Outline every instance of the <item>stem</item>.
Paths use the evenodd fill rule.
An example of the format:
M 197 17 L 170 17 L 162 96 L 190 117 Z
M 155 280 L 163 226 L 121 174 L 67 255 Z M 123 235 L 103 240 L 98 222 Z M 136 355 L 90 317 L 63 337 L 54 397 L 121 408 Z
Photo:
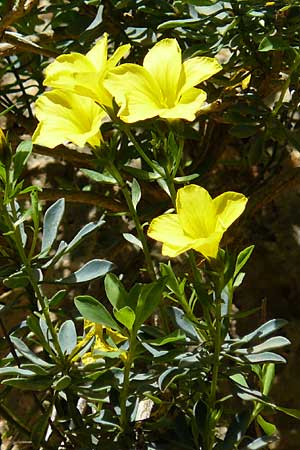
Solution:
M 140 220 L 132 201 L 131 195 L 126 184 L 123 179 L 121 174 L 113 162 L 109 162 L 109 170 L 114 178 L 115 178 L 121 189 L 126 200 L 129 211 L 134 222 L 136 227 L 138 237 L 142 245 L 145 257 L 146 266 L 151 278 L 154 280 L 155 278 L 155 273 L 153 264 L 151 256 L 148 247 L 147 243 Z
M 123 125 L 120 128 L 124 131 L 127 136 L 134 146 L 141 157 L 152 169 L 153 171 L 157 173 L 163 178 L 165 178 L 165 173 L 160 170 L 159 169 L 152 161 L 147 155 L 137 141 L 134 136 L 131 132 L 130 129 Z
M 60 347 L 57 334 L 50 317 L 49 310 L 46 298 L 42 294 L 33 274 L 32 269 L 29 262 L 23 247 L 19 226 L 15 227 L 9 215 L 7 215 L 10 223 L 11 228 L 14 230 L 15 243 L 21 260 L 24 266 L 29 279 L 31 285 L 34 291 L 36 297 L 42 309 L 48 327 L 53 341 L 54 346 L 59 357 L 61 361 L 64 361 L 64 356 Z M 17 221 L 17 212 L 15 206 L 14 201 L 10 202 L 13 219 L 14 222 Z
M 216 289 L 216 298 L 215 319 L 214 348 L 213 368 L 210 394 L 208 399 L 209 413 L 208 419 L 207 440 L 207 450 L 212 450 L 214 446 L 215 440 L 216 413 L 216 402 L 217 392 L 219 373 L 220 364 L 220 360 L 222 341 L 221 336 L 222 328 L 221 305 L 222 305 L 221 294 L 221 289 Z
M 191 268 L 194 280 L 196 293 L 199 301 L 200 300 L 201 301 L 202 296 L 201 281 L 199 272 L 196 264 L 195 255 L 193 250 L 192 250 L 188 252 L 188 258 Z M 209 312 L 209 311 L 204 301 L 201 302 L 203 311 L 204 318 L 208 326 L 211 336 L 215 335 L 214 334 L 214 329 L 211 318 Z
M 136 336 L 132 333 L 129 343 L 129 348 L 128 352 L 127 357 L 124 364 L 124 374 L 123 385 L 122 390 L 120 394 L 120 408 L 121 412 L 120 419 L 120 425 L 122 430 L 121 433 L 126 433 L 128 426 L 128 421 L 126 403 L 128 396 L 130 381 L 130 371 L 134 358 L 134 353 L 136 345 Z

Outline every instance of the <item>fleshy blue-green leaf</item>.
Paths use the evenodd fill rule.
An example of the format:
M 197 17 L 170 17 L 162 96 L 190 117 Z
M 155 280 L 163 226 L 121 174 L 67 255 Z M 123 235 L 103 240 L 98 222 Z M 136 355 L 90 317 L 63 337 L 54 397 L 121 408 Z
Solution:
M 73 273 L 67 277 L 62 279 L 52 281 L 50 280 L 45 280 L 46 283 L 65 284 L 74 284 L 87 282 L 103 276 L 105 275 L 114 268 L 114 264 L 110 261 L 98 259 L 95 259 L 90 261 L 83 266 L 77 271 Z
M 56 238 L 59 226 L 63 216 L 65 208 L 65 202 L 64 198 L 58 200 L 52 205 L 48 208 L 45 214 L 44 218 L 43 231 L 41 253 L 44 257 L 48 253 L 52 246 Z
M 73 321 L 71 320 L 66 320 L 61 326 L 58 335 L 58 339 L 61 349 L 63 353 L 69 355 L 76 346 L 77 342 L 77 335 L 75 326 Z

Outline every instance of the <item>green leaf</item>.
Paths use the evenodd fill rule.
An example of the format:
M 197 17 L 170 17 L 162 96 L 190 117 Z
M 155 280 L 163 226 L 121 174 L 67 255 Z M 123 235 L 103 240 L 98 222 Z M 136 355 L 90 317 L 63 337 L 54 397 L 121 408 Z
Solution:
M 52 378 L 35 376 L 36 377 L 24 378 L 13 378 L 5 380 L 2 381 L 2 384 L 12 386 L 19 389 L 23 390 L 38 391 L 44 391 L 50 387 L 51 383 L 51 379 Z
M 270 443 L 278 441 L 279 437 L 277 436 L 264 436 L 254 440 L 253 442 L 242 448 L 242 450 L 258 450 L 262 448 L 267 447 Z
M 154 340 L 150 341 L 150 344 L 156 346 L 162 346 L 167 344 L 181 341 L 185 341 L 186 337 L 185 333 L 180 330 L 176 330 L 170 334 L 166 336 L 160 337 Z
M 50 309 L 58 306 L 65 297 L 67 293 L 67 291 L 63 289 L 64 290 L 60 290 L 54 294 L 52 298 L 49 301 L 49 305 Z
M 282 357 L 282 356 L 272 352 L 261 352 L 263 353 L 253 354 L 243 355 L 242 358 L 245 362 L 252 364 L 256 364 L 265 362 L 286 363 L 286 359 Z
M 239 273 L 246 263 L 250 257 L 254 249 L 254 245 L 251 245 L 240 252 L 237 258 L 235 266 L 234 277 L 235 278 Z
M 273 434 L 277 432 L 277 429 L 275 425 L 271 423 L 266 421 L 261 415 L 258 415 L 256 419 L 257 423 L 259 424 L 262 429 L 268 436 Z
M 63 198 L 58 200 L 52 205 L 48 208 L 45 214 L 44 218 L 43 231 L 41 253 L 43 256 L 47 255 L 53 244 L 56 238 L 59 226 L 63 216 L 65 208 L 65 201 Z
M 170 368 L 169 368 L 160 375 L 158 379 L 158 386 L 161 391 L 165 391 L 175 380 L 176 379 L 184 377 L 188 372 L 188 369 L 185 369 L 174 367 Z
M 260 344 L 246 349 L 246 348 L 237 349 L 236 348 L 235 353 L 242 355 L 247 354 L 255 354 L 274 349 L 281 348 L 287 345 L 290 345 L 290 341 L 286 338 L 281 336 L 277 336 L 268 339 L 264 342 Z
M 245 434 L 248 428 L 251 415 L 250 411 L 243 411 L 236 414 L 229 427 L 226 433 L 224 441 L 219 445 L 218 450 L 231 450 L 235 448 L 235 444 L 239 443 Z
M 32 444 L 35 449 L 40 448 L 47 430 L 49 418 L 50 418 L 52 410 L 52 405 L 51 407 L 46 410 L 48 411 L 44 411 L 43 414 L 36 419 L 32 428 L 31 437 Z
M 57 379 L 53 382 L 52 387 L 53 389 L 58 391 L 66 389 L 71 383 L 72 381 L 71 377 L 69 375 L 65 375 Z
M 185 19 L 183 20 L 171 20 L 158 25 L 157 29 L 158 31 L 163 30 L 176 28 L 181 27 L 189 27 L 192 25 L 200 26 L 201 20 L 199 19 Z
M 27 141 L 22 141 L 18 146 L 16 150 L 16 152 L 13 158 L 14 168 L 14 180 L 18 179 L 23 169 L 26 165 L 28 159 L 32 151 L 33 146 L 32 145 L 32 141 L 30 140 L 25 140 Z
M 186 182 L 194 180 L 199 177 L 199 175 L 198 173 L 194 173 L 194 174 L 187 175 L 185 176 L 175 177 L 174 180 L 175 183 L 186 183 Z
M 13 376 L 30 377 L 36 374 L 30 370 L 25 369 L 17 367 L 2 367 L 4 368 L 0 368 L 0 377 Z
M 26 287 L 29 284 L 29 280 L 27 275 L 26 275 L 21 271 L 13 274 L 3 280 L 3 284 L 7 287 L 11 289 Z
M 234 342 L 233 346 L 240 346 L 244 344 L 244 343 L 248 343 L 255 339 L 262 339 L 278 330 L 284 326 L 288 323 L 286 320 L 282 319 L 271 319 L 271 320 L 258 327 L 257 329 Z
M 275 365 L 274 363 L 270 363 L 265 365 L 264 365 L 262 369 L 262 375 L 263 393 L 264 395 L 268 395 L 272 386 L 275 376 Z
M 280 37 L 276 35 L 277 36 L 267 36 L 263 38 L 259 46 L 258 50 L 261 52 L 265 52 L 282 50 L 289 49 L 291 44 Z
M 129 330 L 131 330 L 134 324 L 135 320 L 135 314 L 133 310 L 128 306 L 126 306 L 118 310 L 114 308 L 114 315 L 116 319 L 120 322 Z
M 123 236 L 127 241 L 136 246 L 142 250 L 143 250 L 143 247 L 141 241 L 136 237 L 133 234 L 129 233 L 123 233 Z
M 115 330 L 120 331 L 120 327 L 118 325 L 111 316 L 107 309 L 97 300 L 93 297 L 88 295 L 82 295 L 75 298 L 75 305 L 83 317 L 88 320 L 105 326 L 111 328 Z
M 110 261 L 98 259 L 95 259 L 90 261 L 83 266 L 77 271 L 65 278 L 60 279 L 51 281 L 52 280 L 45 280 L 44 283 L 65 284 L 73 284 L 84 283 L 96 279 L 105 275 L 114 268 L 114 264 Z
M 37 233 L 38 233 L 39 227 L 39 222 L 40 218 L 39 207 L 38 194 L 37 189 L 33 189 L 30 193 L 31 201 L 31 208 L 30 208 L 32 220 L 34 225 L 34 232 Z
M 133 178 L 131 188 L 132 201 L 135 211 L 136 209 L 138 204 L 141 198 L 141 190 L 140 186 L 138 182 L 135 178 Z
M 167 264 L 161 263 L 160 266 L 160 271 L 162 275 L 162 276 L 166 277 L 166 284 L 169 289 L 179 298 L 181 298 L 182 292 L 180 288 L 180 285 L 176 276 L 173 270 L 170 262 Z
M 147 181 L 154 181 L 162 177 L 157 173 L 152 172 L 148 172 L 144 170 L 140 169 L 125 165 L 124 168 L 124 170 L 135 177 L 135 178 Z
M 100 218 L 99 221 L 95 222 L 91 222 L 85 225 L 75 236 L 70 242 L 67 247 L 67 251 L 69 252 L 74 249 L 78 244 L 90 234 L 95 231 L 102 226 L 105 222 L 105 221 Z
M 280 407 L 275 405 L 271 405 L 278 411 L 283 412 L 283 413 L 299 420 L 300 420 L 300 409 L 296 409 L 290 408 Z
M 81 172 L 89 178 L 96 182 L 110 184 L 116 184 L 116 182 L 115 178 L 111 175 L 107 175 L 93 170 L 81 168 Z
M 176 326 L 177 326 L 186 333 L 186 335 L 190 337 L 193 341 L 199 342 L 199 336 L 192 322 L 187 318 L 182 310 L 176 307 L 171 307 L 171 314 Z
M 151 283 L 147 285 L 143 285 L 139 295 L 135 311 L 136 316 L 135 327 L 136 330 L 149 318 L 159 304 L 165 285 L 166 279 L 162 278 L 157 281 Z
M 23 341 L 18 338 L 14 336 L 10 336 L 11 341 L 16 348 L 22 355 L 35 364 L 42 366 L 42 367 L 50 369 L 50 368 L 55 367 L 51 364 L 43 360 L 35 355 L 27 346 Z
M 107 297 L 111 304 L 114 308 L 119 309 L 127 305 L 128 294 L 122 283 L 116 275 L 112 273 L 108 273 L 105 277 L 104 282 L 105 289 Z
M 76 346 L 77 344 L 77 335 L 75 326 L 73 321 L 71 320 L 66 320 L 61 326 L 58 335 L 58 339 L 61 349 L 63 353 L 69 355 Z

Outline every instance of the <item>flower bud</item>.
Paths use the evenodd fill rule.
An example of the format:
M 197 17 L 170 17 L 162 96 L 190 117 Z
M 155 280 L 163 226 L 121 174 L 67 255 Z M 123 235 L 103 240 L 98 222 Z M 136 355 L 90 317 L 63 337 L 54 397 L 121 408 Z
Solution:
M 3 130 L 0 127 L 0 162 L 4 163 L 2 164 L 7 164 L 10 159 L 11 155 L 11 150 L 6 137 L 4 134 Z

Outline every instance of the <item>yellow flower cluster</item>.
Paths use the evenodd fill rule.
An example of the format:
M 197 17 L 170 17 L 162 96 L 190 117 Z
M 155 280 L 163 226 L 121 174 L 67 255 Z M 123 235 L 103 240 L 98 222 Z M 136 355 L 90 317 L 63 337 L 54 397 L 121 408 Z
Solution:
M 119 62 L 130 50 L 129 44 L 119 47 L 109 59 L 108 55 L 108 38 L 106 33 L 86 55 L 75 53 L 60 56 L 47 67 L 44 85 L 53 89 L 44 93 L 36 102 L 36 113 L 39 123 L 33 137 L 33 143 L 52 148 L 64 142 L 71 142 L 81 147 L 87 142 L 94 147 L 99 146 L 101 140 L 100 125 L 106 114 L 105 110 L 113 108 L 113 97 L 119 108 L 118 115 L 123 122 L 131 123 L 159 116 L 167 120 L 178 119 L 193 121 L 206 99 L 206 93 L 201 89 L 195 87 L 221 70 L 221 66 L 215 58 L 195 57 L 182 62 L 182 54 L 176 39 L 163 39 L 151 48 L 145 57 L 142 66 L 135 64 L 122 64 L 116 67 Z
M 94 341 L 89 352 L 87 352 L 80 358 L 84 365 L 93 363 L 102 358 L 104 354 L 110 353 L 114 353 L 119 352 L 119 348 L 116 345 L 120 343 L 127 340 L 127 337 L 111 329 L 87 320 L 84 320 L 84 329 L 86 333 L 84 337 L 77 345 L 75 349 L 76 356 L 73 357 L 73 361 L 77 361 L 79 359 L 78 354 L 83 347 L 90 341 L 94 338 Z M 128 355 L 125 350 L 120 353 L 119 357 L 124 361 Z

